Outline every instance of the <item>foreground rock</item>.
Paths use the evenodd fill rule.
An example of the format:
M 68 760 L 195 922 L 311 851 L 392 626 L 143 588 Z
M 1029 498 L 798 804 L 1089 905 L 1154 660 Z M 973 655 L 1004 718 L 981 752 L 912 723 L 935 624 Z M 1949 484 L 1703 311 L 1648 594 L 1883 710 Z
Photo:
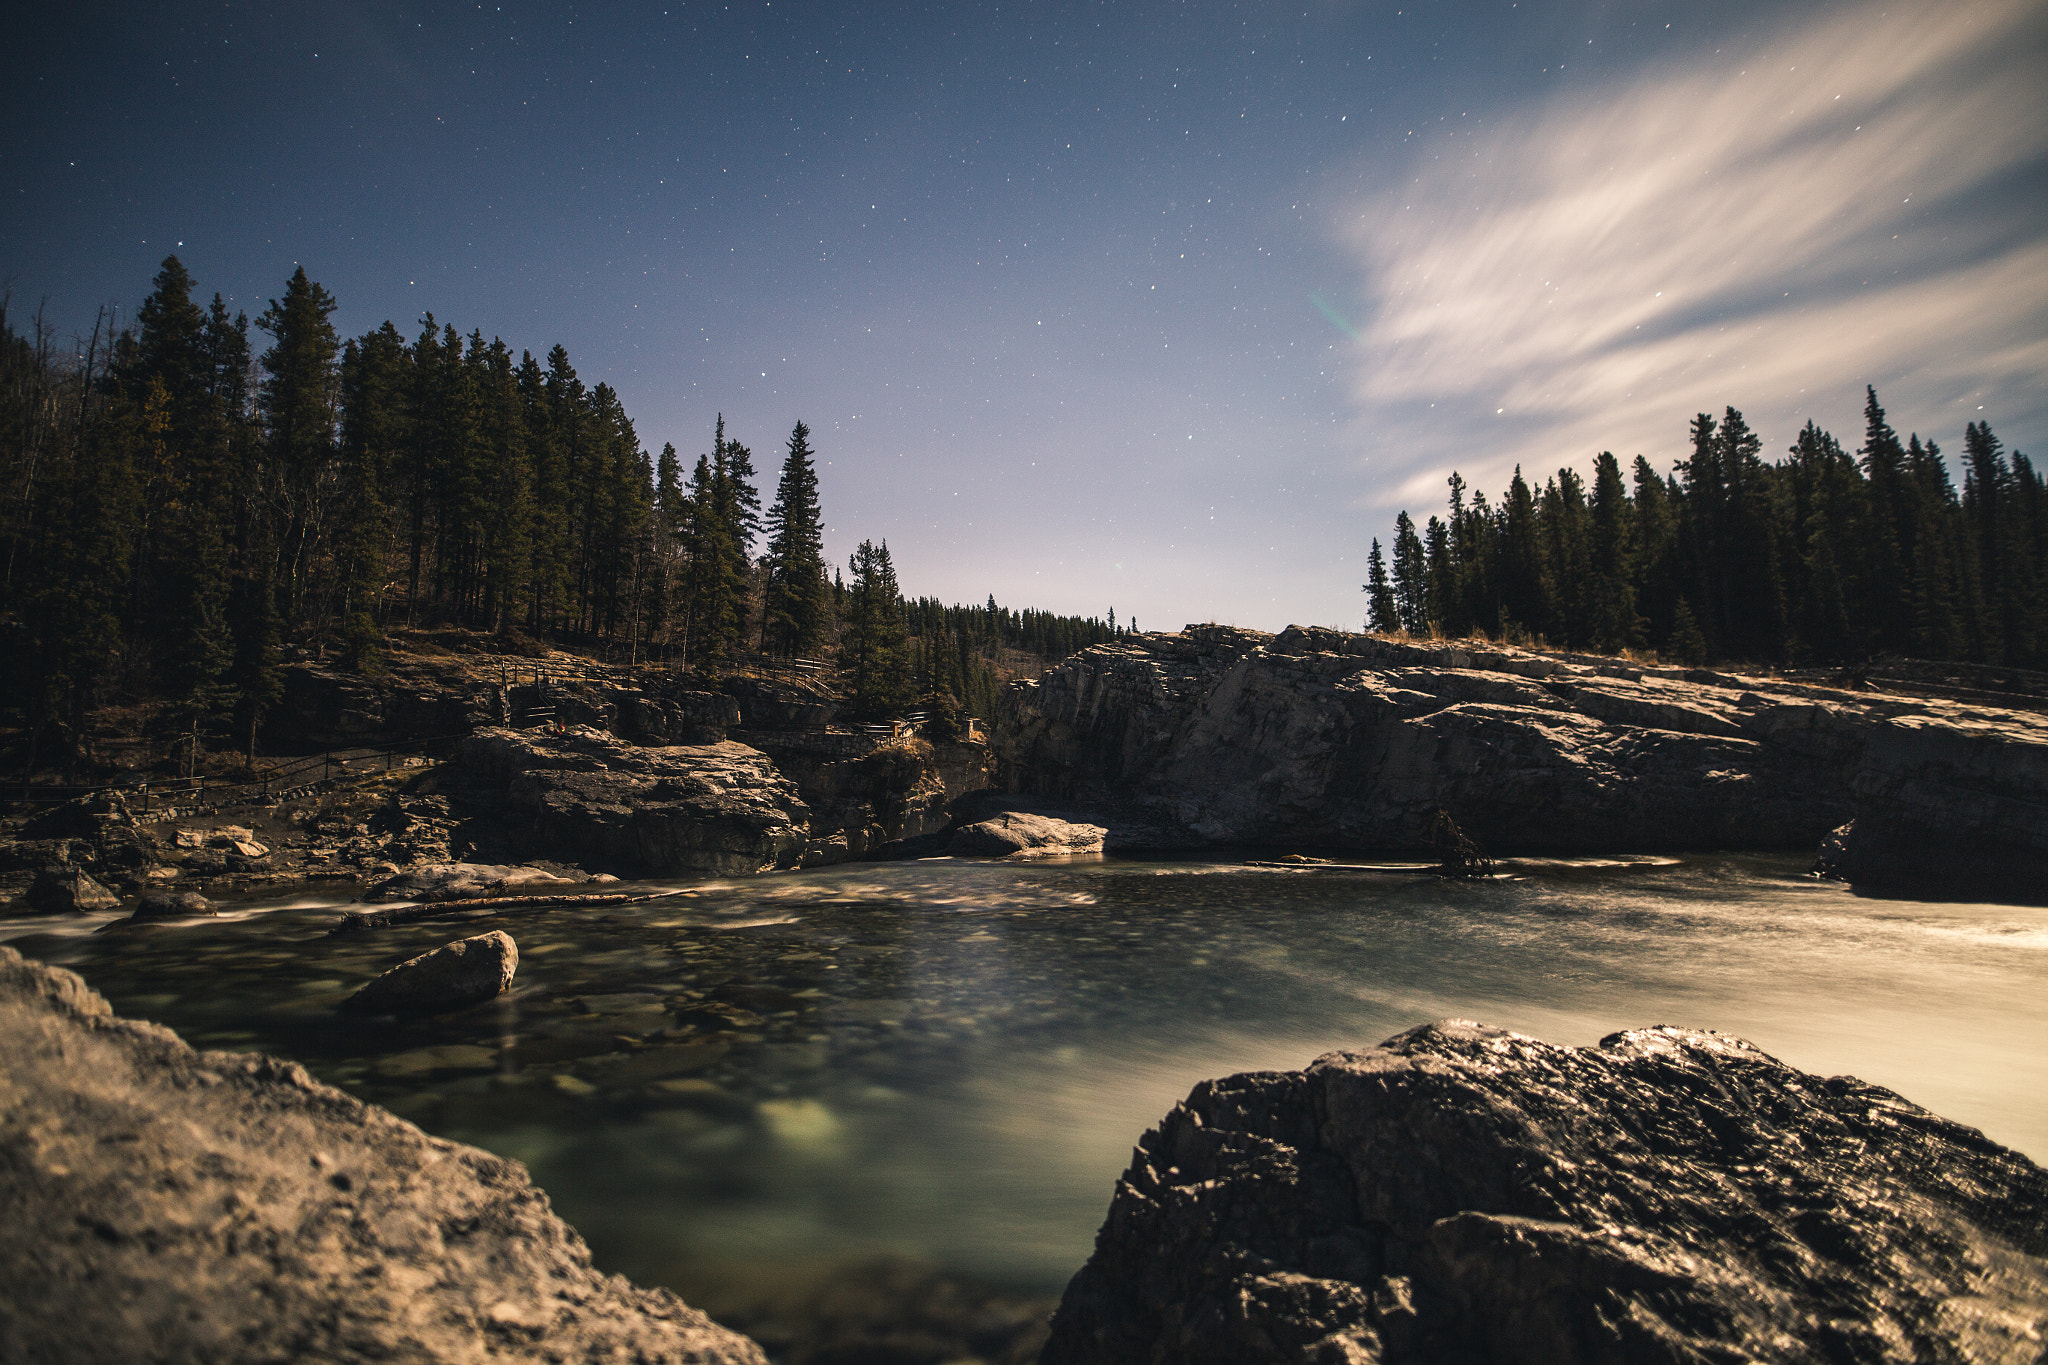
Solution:
M 511 986 L 519 956 L 514 939 L 501 930 L 455 941 L 396 965 L 364 986 L 342 1004 L 348 1012 L 422 1014 L 458 1008 L 494 998 Z
M 1610 1036 L 1596 1049 L 1563 1048 L 1458 1020 L 1404 1032 L 1372 1051 L 1331 1053 L 1301 1072 L 1248 1074 L 1202 1084 L 1143 1140 L 1117 1190 L 1091 1259 L 1066 1290 L 1044 1361 L 1065 1362 L 1728 1361 L 2040 1361 L 2048 1325 L 2048 1174 L 2024 1158 L 1873 1085 L 1801 1074 L 1732 1037 L 1659 1027 Z
M 766 1365 L 760 1350 L 674 1298 L 595 1271 L 583 1241 L 554 1214 L 519 1164 L 429 1136 L 382 1110 L 312 1081 L 301 1067 L 258 1055 L 195 1052 L 162 1027 L 118 1019 L 77 977 L 0 952 L 0 1169 L 1 1359 L 62 1364 L 122 1360 L 235 1362 L 448 1360 L 693 1362 L 699 1365 Z
M 953 831 L 945 848 L 949 855 L 1031 858 L 1102 852 L 1106 829 L 1100 826 L 1068 821 L 1035 813 L 1007 812 Z
M 443 779 L 494 809 L 506 824 L 526 832 L 531 843 L 560 856 L 616 865 L 657 875 L 680 873 L 746 874 L 797 863 L 805 844 L 809 812 L 795 788 L 760 751 L 731 742 L 700 746 L 641 747 L 587 727 L 556 735 L 488 728 L 464 740 Z
M 1572 854 L 1712 848 L 1811 848 L 1852 817 L 1876 829 L 1860 880 L 1885 884 L 1912 870 L 1955 887 L 2020 883 L 2048 865 L 2048 717 L 1951 701 L 1860 693 L 1791 682 L 1461 643 L 1414 643 L 1296 626 L 1277 636 L 1222 627 L 1193 627 L 1179 635 L 1132 636 L 1085 651 L 1005 693 L 994 740 L 1011 789 L 1116 814 L 1111 844 L 1124 824 L 1152 825 L 1210 845 L 1329 847 L 1390 856 L 1424 853 L 1439 809 L 1492 853 Z

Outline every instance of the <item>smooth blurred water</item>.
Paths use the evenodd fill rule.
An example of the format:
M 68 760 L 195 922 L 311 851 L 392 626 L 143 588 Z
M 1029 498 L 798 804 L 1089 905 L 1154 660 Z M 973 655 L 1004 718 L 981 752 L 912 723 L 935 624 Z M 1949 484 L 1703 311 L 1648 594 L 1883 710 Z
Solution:
M 762 1269 L 905 1252 L 1021 1290 L 1054 1294 L 1085 1258 L 1131 1144 L 1199 1079 L 1247 1069 L 1297 1067 L 1330 1048 L 1361 1047 L 1433 1017 L 1468 1017 L 1579 1045 L 1621 1028 L 1667 1023 L 1730 1031 L 1809 1071 L 1861 1075 L 2035 1157 L 2048 1157 L 2048 909 L 1863 899 L 1781 857 L 1715 856 L 1604 865 L 1553 863 L 1483 883 L 1374 872 L 1265 870 L 1215 862 L 1108 861 L 1039 866 L 945 860 L 855 867 L 672 887 L 685 894 L 635 907 L 534 909 L 329 939 L 333 901 L 249 902 L 230 920 L 92 933 L 11 924 L 22 950 L 76 968 L 124 1013 L 168 1022 L 196 1045 L 274 1051 L 439 1133 L 522 1159 L 609 1268 L 684 1290 Z M 496 1003 L 412 1024 L 347 1019 L 333 1006 L 380 969 L 456 936 L 508 930 L 522 950 L 515 989 Z

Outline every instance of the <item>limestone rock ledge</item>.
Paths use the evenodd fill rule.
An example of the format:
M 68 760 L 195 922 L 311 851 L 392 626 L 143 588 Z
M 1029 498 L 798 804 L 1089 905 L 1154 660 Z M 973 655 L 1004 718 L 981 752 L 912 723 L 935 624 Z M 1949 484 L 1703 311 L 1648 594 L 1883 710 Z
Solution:
M 162 1026 L 120 1019 L 76 976 L 0 948 L 0 1359 L 43 1362 L 502 1361 L 637 1361 L 695 1365 L 766 1365 L 760 1349 L 662 1290 L 644 1290 L 593 1269 L 587 1248 L 515 1162 L 431 1137 L 389 1113 L 313 1081 L 300 1066 L 259 1055 L 195 1052 Z
M 1142 1141 L 1116 1191 L 1092 1258 L 1065 1290 L 1044 1365 L 1124 1362 L 1549 1362 L 2042 1361 L 2048 1329 L 2048 1172 L 1966 1128 L 1853 1078 L 1808 1076 L 1727 1035 L 1658 1027 L 1613 1035 L 1593 1049 L 1562 1047 L 1460 1020 L 1403 1032 L 1372 1051 L 1328 1053 L 1301 1072 L 1250 1073 L 1201 1084 Z
M 1845 876 L 1870 887 L 1939 881 L 1953 893 L 2009 894 L 2048 875 L 2048 717 L 1969 703 L 1848 691 L 1793 682 L 1457 642 L 1412 642 L 1295 626 L 1278 635 L 1207 625 L 1171 635 L 1135 635 L 1081 652 L 1004 694 L 993 740 L 1007 789 L 1111 814 L 1111 848 L 1133 846 L 1122 826 L 1152 826 L 1209 845 L 1324 847 L 1403 856 L 1426 852 L 1439 807 L 1492 853 L 1562 854 L 1724 848 L 1816 848 L 1829 831 L 1856 819 Z

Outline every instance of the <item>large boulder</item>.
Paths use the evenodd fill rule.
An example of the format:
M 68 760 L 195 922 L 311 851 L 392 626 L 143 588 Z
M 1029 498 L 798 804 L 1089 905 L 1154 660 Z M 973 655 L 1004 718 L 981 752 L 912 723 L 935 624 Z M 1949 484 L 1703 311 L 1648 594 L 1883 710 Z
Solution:
M 118 908 L 121 898 L 78 868 L 66 866 L 48 869 L 38 873 L 17 905 L 17 909 L 43 914 L 92 912 Z
M 488 728 L 463 741 L 442 780 L 459 785 L 517 827 L 535 851 L 582 863 L 610 863 L 658 875 L 680 873 L 742 874 L 795 864 L 803 850 L 810 813 L 795 787 L 762 752 L 733 742 L 700 746 L 641 747 L 588 727 L 557 734 Z
M 1101 852 L 1107 830 L 1102 826 L 1070 822 L 1046 815 L 1024 812 L 1005 812 L 958 829 L 949 838 L 945 852 L 957 856 L 1013 857 L 1027 858 Z
M 1202 1084 L 1142 1141 L 1116 1191 L 1091 1259 L 1066 1289 L 1043 1360 L 1049 1365 L 1092 1362 L 1511 1362 L 2039 1361 L 2048 1324 L 2048 1172 L 1983 1137 L 1854 1078 L 1808 1076 L 1729 1036 L 1662 1027 L 1615 1034 L 1593 1049 L 1560 1047 L 1461 1020 L 1404 1032 L 1371 1051 L 1329 1053 L 1301 1072 L 1252 1073 Z
M 429 1014 L 454 1009 L 495 998 L 509 987 L 517 969 L 518 953 L 514 939 L 502 930 L 457 940 L 396 965 L 370 981 L 344 1002 L 343 1009 L 357 1013 Z
M 195 1051 L 160 1026 L 120 1019 L 77 977 L 0 948 L 0 1169 L 0 1360 L 66 1365 L 108 1361 L 220 1362 L 485 1360 L 515 1362 L 629 1360 L 766 1365 L 760 1349 L 664 1292 L 596 1271 L 582 1239 L 558 1217 L 518 1163 L 430 1136 L 387 1112 L 313 1081 L 300 1066 L 263 1055 Z

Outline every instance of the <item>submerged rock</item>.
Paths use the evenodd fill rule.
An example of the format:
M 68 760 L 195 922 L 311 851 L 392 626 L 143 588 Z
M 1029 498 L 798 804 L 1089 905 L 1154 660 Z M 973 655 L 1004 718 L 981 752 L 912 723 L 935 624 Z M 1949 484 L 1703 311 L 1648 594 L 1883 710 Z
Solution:
M 1250 1073 L 1202 1084 L 1142 1141 L 1116 1192 L 1090 1261 L 1067 1287 L 1043 1360 L 1049 1365 L 1095 1362 L 1576 1362 L 2039 1360 L 2048 1323 L 2048 1172 L 1981 1135 L 1854 1078 L 1809 1076 L 1729 1036 L 1663 1027 L 1612 1035 L 1594 1049 L 1564 1048 L 1459 1020 L 1412 1029 L 1369 1051 L 1329 1053 L 1301 1072 Z
M 106 1003 L 77 977 L 0 948 L 0 1035 L 8 1039 L 0 1086 L 0 1278 L 8 1308 L 0 1317 L 0 1359 L 57 1365 L 118 1360 L 207 1361 L 229 1365 L 286 1360 L 674 1361 L 710 1365 L 767 1365 L 758 1347 L 664 1292 L 596 1271 L 582 1239 L 559 1219 L 518 1163 L 430 1136 L 383 1110 L 313 1081 L 301 1067 L 262 1055 L 195 1052 L 164 1027 L 114 1018 Z
M 946 852 L 955 856 L 1034 857 L 1101 852 L 1107 830 L 1100 826 L 1071 822 L 1048 816 L 1024 812 L 1007 812 L 954 831 L 947 842 Z
M 494 998 L 508 988 L 516 972 L 518 953 L 513 938 L 501 930 L 452 942 L 394 966 L 349 997 L 341 1008 L 356 1013 L 430 1013 L 457 1008 Z

